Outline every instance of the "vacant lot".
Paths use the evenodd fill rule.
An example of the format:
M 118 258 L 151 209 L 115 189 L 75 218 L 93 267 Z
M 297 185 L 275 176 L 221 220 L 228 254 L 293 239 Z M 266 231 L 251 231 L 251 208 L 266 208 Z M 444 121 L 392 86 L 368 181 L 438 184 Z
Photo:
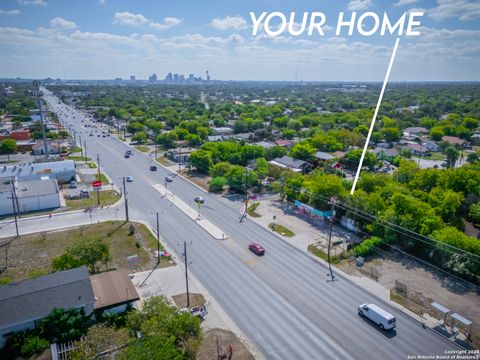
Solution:
M 143 224 L 134 223 L 126 223 L 122 221 L 112 221 L 98 224 L 83 226 L 75 229 L 60 231 L 44 232 L 22 236 L 12 241 L 8 249 L 8 261 L 6 271 L 1 274 L 0 281 L 5 282 L 9 280 L 16 281 L 51 272 L 51 263 L 53 258 L 60 255 L 70 246 L 82 238 L 93 237 L 100 237 L 106 241 L 110 249 L 111 260 L 109 268 L 122 268 L 130 271 L 145 270 L 151 269 L 156 262 L 155 253 L 157 246 L 156 239 Z M 130 266 L 127 262 L 127 256 L 137 255 L 139 260 L 138 265 Z M 173 264 L 167 261 L 161 261 L 161 268 Z M 135 225 L 135 234 L 129 235 L 131 224 Z M 5 247 L 0 248 L 2 259 L 5 255 Z M 3 258 L 0 266 L 4 265 Z
M 196 171 L 185 171 L 182 169 L 181 175 L 182 175 L 194 183 L 207 191 L 209 191 L 209 182 L 211 181 L 212 177 L 203 173 Z
M 219 354 L 227 354 L 230 344 L 232 348 L 232 359 L 241 360 L 254 360 L 254 358 L 247 348 L 233 332 L 221 329 L 212 329 L 204 332 L 204 339 L 200 349 L 196 357 L 197 360 L 206 360 L 217 359 Z

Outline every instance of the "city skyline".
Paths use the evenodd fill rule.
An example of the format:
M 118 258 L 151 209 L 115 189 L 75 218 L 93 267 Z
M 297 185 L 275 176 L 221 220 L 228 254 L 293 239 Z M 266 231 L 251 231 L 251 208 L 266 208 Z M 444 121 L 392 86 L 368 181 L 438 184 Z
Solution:
M 184 1 L 159 5 L 153 1 L 119 3 L 107 0 L 94 0 L 67 4 L 53 0 L 7 0 L 0 5 L 0 77 L 9 78 L 111 79 L 118 78 L 128 79 L 131 74 L 138 79 L 146 79 L 154 73 L 161 79 L 168 72 L 205 77 L 205 71 L 209 69 L 212 79 L 221 80 L 294 81 L 382 81 L 396 36 L 335 36 L 334 21 L 327 21 L 324 37 L 303 35 L 296 37 L 285 34 L 272 38 L 263 33 L 252 37 L 252 25 L 249 12 L 276 11 L 291 12 L 324 11 L 328 19 L 334 19 L 339 11 L 362 13 L 366 11 L 385 12 L 393 19 L 412 9 L 424 11 L 420 37 L 401 37 L 397 56 L 392 70 L 391 81 L 480 81 L 480 31 L 478 27 L 480 16 L 480 3 L 464 0 L 409 0 L 387 1 L 357 0 L 338 2 L 321 2 L 307 1 L 294 5 L 281 5 L 273 1 L 267 1 L 260 6 L 251 1 L 231 3 L 212 2 L 200 4 Z

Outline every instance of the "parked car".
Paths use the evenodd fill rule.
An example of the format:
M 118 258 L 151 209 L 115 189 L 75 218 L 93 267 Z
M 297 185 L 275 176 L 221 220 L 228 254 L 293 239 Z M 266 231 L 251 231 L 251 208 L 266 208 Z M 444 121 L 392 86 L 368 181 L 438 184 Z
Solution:
M 77 188 L 77 182 L 75 181 L 71 181 L 69 185 L 69 188 L 73 189 Z
M 127 182 L 133 182 L 134 178 L 133 180 L 133 176 L 127 176 L 126 179 Z
M 359 315 L 367 318 L 371 320 L 379 326 L 381 330 L 390 330 L 396 327 L 396 320 L 394 316 L 378 306 L 374 304 L 360 304 L 357 310 Z
M 150 166 L 150 171 L 157 171 L 157 166 L 153 165 Z
M 249 246 L 249 250 L 253 252 L 254 253 L 259 256 L 263 256 L 265 254 L 265 250 L 260 244 L 256 243 L 251 243 Z
M 204 198 L 200 196 L 196 196 L 194 199 L 194 201 L 198 203 L 203 204 L 205 200 L 204 199 Z
M 124 157 L 124 158 L 128 158 L 131 156 L 129 154 L 125 154 Z

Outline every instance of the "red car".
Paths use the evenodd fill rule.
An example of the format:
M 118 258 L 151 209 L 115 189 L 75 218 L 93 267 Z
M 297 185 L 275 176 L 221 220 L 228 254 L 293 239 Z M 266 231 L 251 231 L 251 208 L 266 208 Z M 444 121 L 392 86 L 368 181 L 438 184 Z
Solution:
M 259 256 L 263 256 L 265 254 L 265 250 L 261 245 L 256 243 L 253 243 L 249 245 L 249 250 L 253 252 L 254 253 Z

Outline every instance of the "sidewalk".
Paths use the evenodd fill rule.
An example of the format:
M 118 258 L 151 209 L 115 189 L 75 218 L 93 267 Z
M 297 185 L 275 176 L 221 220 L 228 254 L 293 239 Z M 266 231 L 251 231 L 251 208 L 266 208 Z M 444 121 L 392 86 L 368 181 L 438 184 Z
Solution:
M 206 219 L 200 215 L 201 207 L 196 210 L 177 197 L 175 197 L 173 193 L 160 184 L 154 184 L 153 187 L 155 189 L 165 198 L 169 201 L 186 215 L 193 221 L 195 222 L 214 238 L 218 240 L 225 240 L 229 237 L 223 231 Z
M 150 272 L 148 271 L 135 273 L 130 275 L 131 279 L 135 286 L 142 300 L 148 299 L 150 297 L 156 295 L 164 295 L 171 300 L 172 296 L 186 292 L 185 285 L 185 275 L 183 266 L 175 266 L 155 270 L 145 284 L 141 288 L 140 285 Z M 203 295 L 205 299 L 205 304 L 208 312 L 202 325 L 205 330 L 218 328 L 227 330 L 232 332 L 241 340 L 256 359 L 264 359 L 264 357 L 256 347 L 242 332 L 235 323 L 207 290 L 203 286 L 194 275 L 189 272 L 189 293 L 199 293 Z

